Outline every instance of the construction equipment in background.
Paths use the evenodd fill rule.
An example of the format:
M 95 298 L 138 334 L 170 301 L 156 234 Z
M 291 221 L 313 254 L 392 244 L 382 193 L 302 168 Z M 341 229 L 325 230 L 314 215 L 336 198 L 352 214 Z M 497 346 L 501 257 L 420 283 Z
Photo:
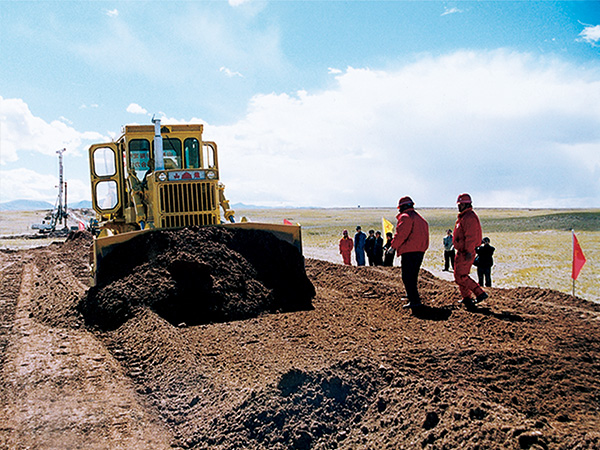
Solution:
M 90 172 L 93 207 L 97 214 L 99 234 L 94 243 L 94 276 L 103 258 L 117 246 L 140 234 L 158 229 L 174 229 L 192 226 L 223 226 L 268 231 L 280 239 L 289 242 L 302 252 L 300 225 L 284 225 L 247 222 L 236 223 L 235 216 L 224 193 L 225 186 L 220 182 L 217 146 L 214 142 L 203 140 L 203 124 L 161 125 L 161 120 L 152 118 L 153 125 L 126 125 L 120 137 L 112 142 L 92 145 L 89 149 Z
M 67 183 L 64 179 L 63 172 L 63 153 L 67 150 L 64 148 L 56 151 L 59 156 L 59 173 L 58 196 L 53 209 L 45 218 L 41 224 L 33 224 L 31 229 L 37 229 L 41 233 L 51 234 L 54 236 L 58 236 L 67 235 L 70 230 L 67 225 L 67 219 L 69 218 L 69 214 L 67 211 Z

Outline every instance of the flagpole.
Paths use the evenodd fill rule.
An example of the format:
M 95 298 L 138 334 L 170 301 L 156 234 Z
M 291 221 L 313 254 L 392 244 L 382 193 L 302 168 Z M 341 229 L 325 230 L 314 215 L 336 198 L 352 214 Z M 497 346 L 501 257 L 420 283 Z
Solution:
M 572 287 L 573 296 L 575 296 L 575 282 L 578 277 L 580 272 L 582 268 L 586 263 L 586 259 L 582 249 L 576 236 L 572 228 L 573 252 L 572 265 L 572 269 L 573 289 Z
M 574 230 L 572 227 L 572 255 L 574 255 L 575 247 L 575 237 Z M 576 279 L 572 278 L 573 282 L 572 287 L 572 296 L 575 297 L 575 280 Z M 572 267 L 574 263 L 573 258 L 572 257 Z

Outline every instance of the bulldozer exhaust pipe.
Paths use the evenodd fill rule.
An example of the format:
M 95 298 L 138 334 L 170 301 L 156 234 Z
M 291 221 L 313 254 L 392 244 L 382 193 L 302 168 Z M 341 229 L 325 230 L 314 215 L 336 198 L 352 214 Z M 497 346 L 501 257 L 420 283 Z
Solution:
M 155 171 L 164 170 L 164 158 L 163 143 L 161 133 L 161 123 L 160 119 L 155 119 L 153 116 L 152 120 L 155 129 L 154 142 L 154 147 Z

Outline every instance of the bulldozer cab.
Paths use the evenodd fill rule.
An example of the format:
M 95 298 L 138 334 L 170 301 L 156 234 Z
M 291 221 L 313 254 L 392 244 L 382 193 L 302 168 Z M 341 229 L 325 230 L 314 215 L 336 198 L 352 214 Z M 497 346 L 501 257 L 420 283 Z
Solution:
M 91 145 L 89 155 L 93 206 L 105 228 L 111 229 L 112 234 L 146 228 L 169 228 L 193 225 L 207 225 L 221 223 L 219 205 L 224 206 L 225 219 L 232 221 L 233 212 L 228 209 L 228 204 L 223 205 L 224 197 L 219 185 L 219 173 L 217 147 L 214 142 L 204 142 L 202 138 L 203 124 L 161 126 L 159 121 L 158 126 L 134 125 L 125 126 L 122 134 L 115 142 Z

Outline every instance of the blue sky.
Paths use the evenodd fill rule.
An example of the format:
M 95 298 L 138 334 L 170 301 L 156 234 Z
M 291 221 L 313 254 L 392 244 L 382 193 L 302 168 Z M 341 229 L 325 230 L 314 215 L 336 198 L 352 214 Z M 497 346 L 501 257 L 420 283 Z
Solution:
M 329 1 L 5 1 L 0 2 L 0 202 L 18 199 L 55 200 L 57 179 L 57 150 L 65 146 L 65 169 L 71 201 L 89 198 L 87 146 L 117 137 L 123 124 L 148 123 L 154 114 L 166 123 L 204 122 L 206 138 L 219 144 L 221 175 L 230 201 L 269 206 L 394 206 L 401 195 L 411 195 L 418 206 L 453 206 L 459 192 L 471 192 L 477 207 L 600 207 L 600 1 L 546 2 Z

